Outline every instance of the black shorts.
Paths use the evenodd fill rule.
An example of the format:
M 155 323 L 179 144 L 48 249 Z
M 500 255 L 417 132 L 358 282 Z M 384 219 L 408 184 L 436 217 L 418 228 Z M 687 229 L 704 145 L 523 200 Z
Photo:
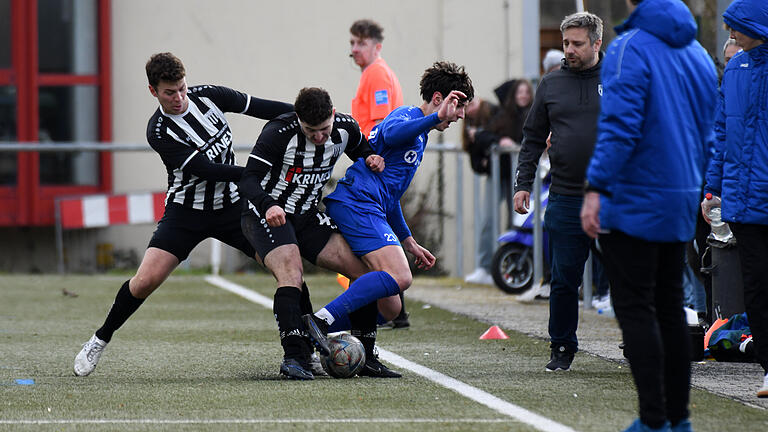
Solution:
M 286 214 L 286 224 L 279 227 L 270 227 L 264 218 L 252 210 L 246 208 L 242 214 L 242 231 L 253 246 L 262 260 L 271 251 L 280 246 L 288 244 L 296 244 L 299 248 L 302 257 L 313 264 L 316 264 L 317 257 L 328 242 L 332 234 L 339 231 L 329 216 L 324 213 L 314 209 L 300 215 Z
M 255 257 L 254 249 L 242 233 L 240 218 L 242 207 L 239 202 L 219 210 L 198 210 L 186 208 L 179 204 L 173 203 L 168 203 L 148 246 L 158 248 L 173 254 L 181 261 L 185 260 L 194 247 L 207 238 L 212 237 L 240 250 L 249 257 Z

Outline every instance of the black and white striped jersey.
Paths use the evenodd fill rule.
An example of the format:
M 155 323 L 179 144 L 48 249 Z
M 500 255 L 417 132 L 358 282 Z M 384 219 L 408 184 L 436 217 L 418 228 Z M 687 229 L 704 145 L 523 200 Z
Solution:
M 229 88 L 219 86 L 203 85 L 189 88 L 187 95 L 189 102 L 187 111 L 179 115 L 167 114 L 159 107 L 149 121 L 147 129 L 147 139 L 150 145 L 161 157 L 168 173 L 168 187 L 165 204 L 176 203 L 196 210 L 211 210 L 220 209 L 237 202 L 239 195 L 236 183 L 241 177 L 243 168 L 235 165 L 235 157 L 232 145 L 232 133 L 223 113 L 235 112 L 268 120 L 292 110 L 292 105 L 280 102 L 259 99 Z
M 241 192 L 248 201 L 248 208 L 263 216 L 272 205 L 279 205 L 288 214 L 302 214 L 315 207 L 321 197 L 322 189 L 331 176 L 333 168 L 342 153 L 346 153 L 353 161 L 361 157 L 365 158 L 374 153 L 360 130 L 358 123 L 348 114 L 336 113 L 332 130 L 329 139 L 322 145 L 314 145 L 302 132 L 295 112 L 279 116 L 266 124 L 250 154 L 240 185 Z

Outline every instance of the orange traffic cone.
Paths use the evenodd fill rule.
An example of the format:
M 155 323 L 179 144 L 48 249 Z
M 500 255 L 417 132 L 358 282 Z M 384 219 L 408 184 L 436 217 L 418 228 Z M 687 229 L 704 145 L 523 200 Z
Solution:
M 341 287 L 345 290 L 348 289 L 349 285 L 350 282 L 348 278 L 343 275 L 339 273 L 337 273 L 337 281 Z
M 509 338 L 502 329 L 495 325 L 493 325 L 485 332 L 478 338 L 482 340 L 497 339 L 507 339 Z

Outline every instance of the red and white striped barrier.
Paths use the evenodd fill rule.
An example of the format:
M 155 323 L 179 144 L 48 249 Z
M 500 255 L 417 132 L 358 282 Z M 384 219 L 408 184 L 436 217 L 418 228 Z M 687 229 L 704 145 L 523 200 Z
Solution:
M 142 193 L 119 195 L 92 195 L 70 198 L 58 199 L 61 229 L 69 229 L 103 227 L 113 225 L 129 224 L 152 223 L 159 221 L 164 211 L 165 192 Z

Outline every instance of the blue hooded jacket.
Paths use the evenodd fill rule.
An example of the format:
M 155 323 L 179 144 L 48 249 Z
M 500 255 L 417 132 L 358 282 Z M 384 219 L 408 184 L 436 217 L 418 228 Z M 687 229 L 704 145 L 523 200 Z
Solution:
M 715 155 L 708 169 L 706 191 L 722 198 L 722 220 L 732 222 L 768 225 L 768 44 L 764 43 L 748 51 L 736 53 L 726 66 L 723 77 L 715 126 L 717 142 Z M 768 2 L 764 0 L 736 0 L 728 7 L 723 16 L 725 21 L 731 28 L 755 39 L 768 39 Z
M 603 94 L 596 147 L 587 172 L 587 179 L 591 187 L 601 192 L 600 224 L 602 229 L 619 230 L 631 236 L 653 242 L 682 242 L 693 238 L 703 172 L 706 166 L 705 150 L 713 143 L 713 121 L 716 99 L 717 79 L 714 65 L 710 57 L 695 39 L 697 28 L 689 9 L 680 0 L 643 0 L 625 22 L 616 28 L 618 36 L 609 46 L 602 69 Z

